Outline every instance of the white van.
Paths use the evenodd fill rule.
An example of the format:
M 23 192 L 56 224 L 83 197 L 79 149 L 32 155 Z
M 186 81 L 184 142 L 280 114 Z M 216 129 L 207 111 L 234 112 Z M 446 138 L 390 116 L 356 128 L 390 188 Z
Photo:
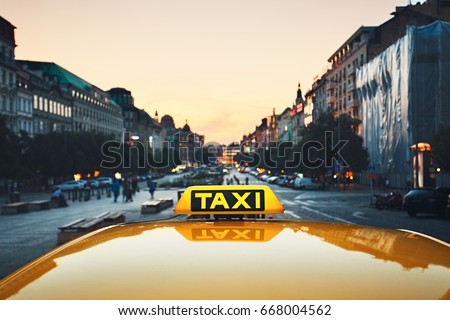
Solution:
M 315 182 L 310 178 L 304 178 L 297 177 L 294 181 L 294 189 L 308 189 L 315 190 L 322 189 L 323 187 L 323 185 L 321 183 Z

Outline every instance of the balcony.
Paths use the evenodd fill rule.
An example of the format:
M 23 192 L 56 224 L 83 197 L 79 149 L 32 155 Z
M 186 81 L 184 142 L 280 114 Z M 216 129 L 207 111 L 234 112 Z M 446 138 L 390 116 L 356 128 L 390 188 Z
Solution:
M 328 85 L 327 89 L 330 90 L 334 90 L 336 87 L 336 83 L 334 81 L 330 81 L 329 83 L 328 81 Z
M 349 76 L 355 74 L 356 70 L 355 66 L 351 65 L 349 65 L 351 66 L 347 68 L 347 75 Z
M 335 96 L 331 96 L 327 98 L 327 104 L 335 104 L 336 102 L 336 98 Z
M 347 91 L 350 92 L 356 90 L 356 86 L 355 83 L 350 83 L 352 84 L 347 84 Z

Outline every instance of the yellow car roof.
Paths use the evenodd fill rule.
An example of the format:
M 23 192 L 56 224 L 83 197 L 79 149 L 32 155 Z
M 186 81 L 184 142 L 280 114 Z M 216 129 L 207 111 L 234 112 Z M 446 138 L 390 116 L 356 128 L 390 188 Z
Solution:
M 0 299 L 192 299 L 383 299 L 450 299 L 450 246 L 440 241 L 407 231 L 381 229 L 349 225 L 309 222 L 295 222 L 278 220 L 264 221 L 184 221 L 153 222 L 119 225 L 102 229 L 61 246 L 17 271 L 0 282 Z

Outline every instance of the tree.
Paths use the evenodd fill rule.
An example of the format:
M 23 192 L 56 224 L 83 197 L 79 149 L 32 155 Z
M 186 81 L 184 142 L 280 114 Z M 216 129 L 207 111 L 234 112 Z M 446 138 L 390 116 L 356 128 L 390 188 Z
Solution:
M 73 176 L 73 174 L 78 173 L 85 175 L 93 175 L 94 171 L 101 169 L 100 164 L 103 159 L 102 149 L 102 145 L 113 137 L 102 134 L 89 132 L 79 133 L 66 132 L 58 133 L 53 132 L 45 135 L 38 135 L 30 141 L 29 149 L 25 152 L 25 156 L 28 162 L 27 166 L 32 169 L 35 174 L 39 173 L 42 177 L 44 181 L 51 177 L 66 179 Z
M 325 174 L 330 170 L 335 171 L 337 164 L 344 167 L 345 171 L 349 171 L 360 172 L 367 169 L 369 162 L 369 157 L 367 149 L 363 145 L 363 139 L 356 133 L 356 129 L 361 122 L 345 114 L 341 115 L 336 119 L 330 110 L 319 115 L 318 119 L 303 130 L 303 137 L 300 145 L 296 146 L 295 151 L 302 153 L 302 163 L 298 171 L 307 172 L 319 175 Z
M 25 133 L 21 133 L 18 137 L 7 125 L 7 118 L 3 116 L 0 116 L 0 149 L 2 154 L 0 164 L 0 178 L 13 179 L 13 180 L 25 177 L 27 172 L 26 167 L 23 166 L 23 159 L 22 154 L 27 147 L 28 137 Z
M 448 127 L 440 126 L 436 133 L 432 135 L 431 140 L 431 145 L 432 155 L 436 163 L 440 167 L 445 170 L 450 170 L 450 126 Z

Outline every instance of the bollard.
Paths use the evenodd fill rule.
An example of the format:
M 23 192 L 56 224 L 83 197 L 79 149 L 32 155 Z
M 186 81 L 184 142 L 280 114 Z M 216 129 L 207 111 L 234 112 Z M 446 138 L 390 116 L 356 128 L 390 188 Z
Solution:
M 89 187 L 85 187 L 84 190 L 84 201 L 86 201 L 90 200 L 90 189 Z
M 111 196 L 111 188 L 107 187 L 107 197 L 110 198 Z
M 97 199 L 101 199 L 100 189 L 98 187 L 97 190 Z

